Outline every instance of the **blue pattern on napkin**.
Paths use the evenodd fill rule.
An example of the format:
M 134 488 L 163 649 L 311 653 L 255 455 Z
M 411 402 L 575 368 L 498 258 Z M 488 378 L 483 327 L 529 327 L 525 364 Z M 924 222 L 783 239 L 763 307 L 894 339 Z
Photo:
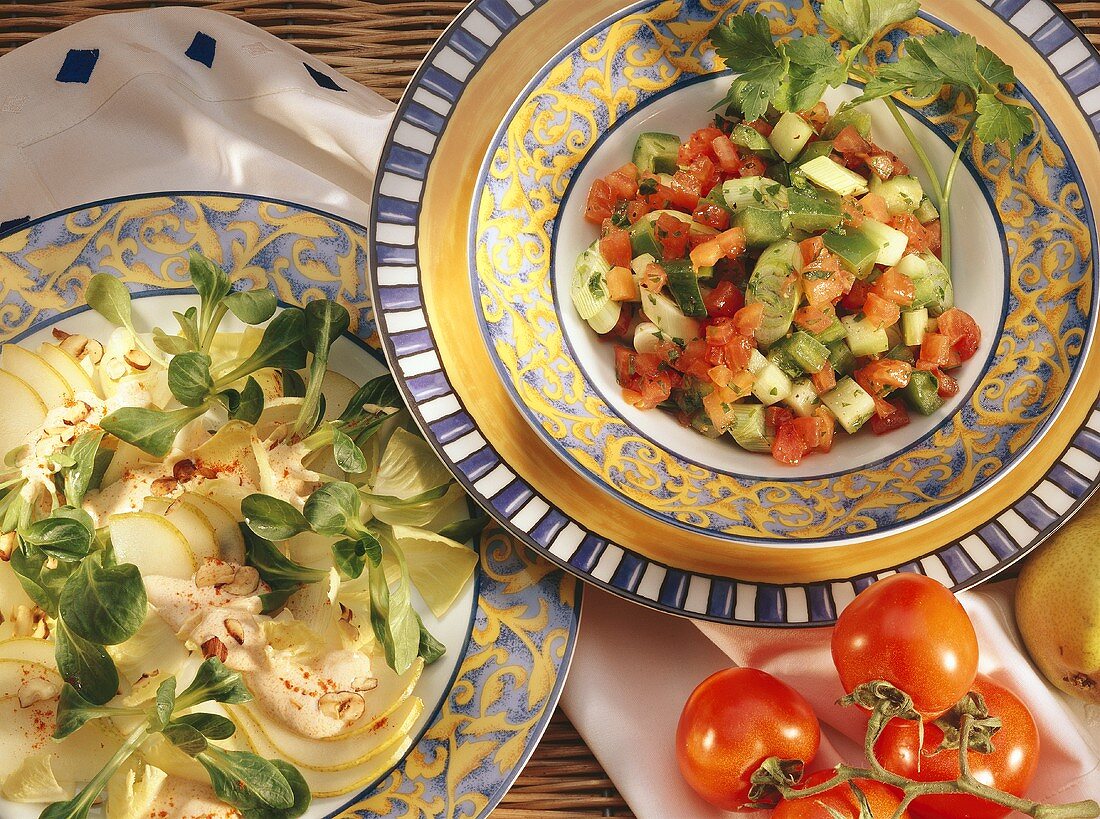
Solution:
M 210 68 L 212 67 L 215 55 L 216 45 L 216 40 L 203 32 L 197 31 L 191 44 L 185 52 L 185 56 Z
M 56 77 L 56 81 L 66 83 L 80 83 L 84 84 L 88 82 L 100 55 L 99 49 L 71 49 L 67 53 L 64 61 Z

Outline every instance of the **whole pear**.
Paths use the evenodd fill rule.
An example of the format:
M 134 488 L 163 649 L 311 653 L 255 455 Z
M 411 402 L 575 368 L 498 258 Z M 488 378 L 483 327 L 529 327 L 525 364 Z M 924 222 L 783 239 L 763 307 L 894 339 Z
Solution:
M 1055 687 L 1086 702 L 1100 703 L 1100 499 L 1094 499 L 1064 527 L 1050 538 L 1025 564 L 1020 575 L 1015 598 L 1015 611 L 1018 626 L 1031 658 Z

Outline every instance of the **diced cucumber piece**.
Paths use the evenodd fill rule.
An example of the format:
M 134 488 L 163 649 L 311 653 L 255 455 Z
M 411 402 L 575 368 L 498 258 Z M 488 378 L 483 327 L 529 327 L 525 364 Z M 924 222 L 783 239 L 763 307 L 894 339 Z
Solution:
M 664 261 L 663 267 L 666 273 L 669 291 L 684 315 L 692 317 L 705 317 L 707 313 L 703 300 L 698 278 L 690 260 L 686 259 Z
M 791 225 L 797 229 L 811 233 L 816 233 L 838 227 L 843 219 L 843 212 L 840 203 L 823 192 L 792 187 L 787 190 L 788 203 Z
M 761 345 L 767 347 L 786 335 L 793 320 L 793 316 L 801 297 L 800 275 L 802 266 L 801 250 L 795 242 L 787 240 L 778 242 L 766 248 L 759 258 L 750 277 L 746 293 L 746 304 L 762 303 L 764 307 L 764 315 L 761 325 L 755 332 L 756 341 Z
M 821 397 L 822 402 L 831 410 L 843 428 L 850 434 L 854 434 L 874 415 L 875 407 L 873 398 L 849 376 L 840 380 L 835 388 Z
M 633 162 L 641 174 L 652 174 L 659 173 L 674 174 L 678 169 L 678 155 L 681 144 L 681 139 L 677 135 L 654 132 L 646 132 L 639 136 L 633 152 Z
M 692 318 L 684 315 L 675 302 L 662 294 L 645 291 L 641 293 L 641 303 L 643 312 L 647 318 L 659 328 L 661 332 L 672 340 L 683 344 L 699 335 L 699 322 Z
M 823 234 L 823 239 L 825 246 L 839 257 L 846 268 L 858 278 L 862 279 L 869 275 L 873 269 L 880 250 L 879 246 L 863 234 L 856 231 L 842 232 L 835 230 Z
M 922 225 L 926 225 L 939 219 L 940 215 L 936 207 L 928 197 L 924 197 L 919 204 L 914 214 L 918 220 Z
M 675 400 L 679 408 L 689 416 L 703 409 L 703 399 L 708 395 L 713 392 L 716 386 L 710 379 L 702 379 L 689 375 L 685 375 L 679 389 L 674 394 Z
M 901 320 L 904 344 L 908 346 L 919 346 L 923 341 L 929 321 L 929 314 L 927 308 L 914 309 L 902 313 Z
M 812 415 L 818 403 L 819 396 L 810 379 L 802 378 L 794 382 L 791 393 L 784 400 L 784 404 L 794 411 L 799 417 L 808 417 Z
M 734 144 L 768 160 L 774 161 L 779 158 L 766 137 L 746 124 L 742 123 L 734 127 L 730 135 L 730 139 Z
M 706 410 L 702 409 L 697 412 L 691 417 L 690 422 L 693 429 L 708 438 L 715 439 L 722 437 L 723 431 L 719 426 L 715 424 Z
M 610 299 L 610 293 L 607 282 L 607 275 L 610 271 L 610 266 L 600 253 L 598 240 L 584 250 L 577 261 L 571 285 L 571 296 L 575 307 L 582 320 L 589 321 L 605 309 Z
M 861 176 L 835 162 L 827 156 L 821 156 L 800 165 L 800 171 L 816 185 L 840 196 L 859 195 L 868 192 L 867 181 Z
M 783 401 L 790 395 L 793 388 L 793 382 L 778 366 L 768 361 L 755 375 L 755 380 L 753 385 L 752 392 L 763 405 L 768 406 Z
M 890 268 L 900 262 L 908 246 L 909 240 L 907 235 L 887 225 L 872 219 L 865 219 L 858 231 L 872 242 L 879 248 L 876 263 Z
M 595 332 L 602 335 L 611 331 L 617 324 L 621 315 L 622 303 L 614 301 L 608 301 L 599 311 L 588 319 L 588 323 Z
M 766 453 L 771 451 L 771 442 L 767 436 L 765 410 L 763 406 L 756 404 L 735 404 L 731 410 L 735 420 L 729 431 L 737 444 L 750 452 Z
M 890 349 L 890 340 L 885 330 L 877 327 L 865 318 L 858 318 L 854 316 L 845 316 L 840 319 L 845 328 L 847 335 L 846 341 L 853 355 L 857 357 L 861 357 L 883 353 Z
M 915 359 L 911 350 L 905 344 L 897 344 L 887 352 L 885 357 L 891 359 L 905 362 L 911 364 L 915 364 Z
M 876 175 L 871 178 L 869 185 L 870 192 L 881 196 L 885 202 L 889 213 L 894 216 L 913 213 L 925 197 L 920 181 L 914 176 L 897 176 L 885 181 L 879 179 Z
M 737 210 L 731 218 L 731 226 L 741 228 L 745 233 L 746 247 L 751 248 L 763 248 L 788 237 L 791 225 L 789 212 L 782 210 L 778 210 L 762 207 L 744 207 Z
M 782 190 L 782 186 L 774 180 L 763 177 L 748 177 L 743 179 L 726 180 L 721 187 L 722 196 L 728 209 L 734 211 L 750 207 L 761 208 L 780 208 L 780 203 L 778 198 Z
M 734 209 L 728 205 L 724 193 L 724 185 L 716 184 L 705 199 L 710 202 L 718 206 L 731 215 Z
M 789 377 L 793 379 L 803 376 L 805 372 L 801 366 L 789 353 L 790 337 L 783 337 L 770 346 L 766 359 L 785 373 Z
M 790 186 L 791 182 L 792 165 L 786 162 L 780 160 L 775 162 L 770 165 L 767 171 L 768 177 L 784 186 Z
M 774 343 L 769 350 L 768 358 L 787 374 L 793 378 L 820 371 L 829 360 L 829 349 L 807 332 L 800 330 Z
M 822 344 L 828 346 L 834 342 L 843 340 L 846 336 L 846 331 L 843 325 L 835 316 L 832 324 L 822 332 L 812 334 L 814 338 Z
M 944 401 L 938 394 L 939 387 L 937 378 L 931 373 L 923 370 L 915 370 L 911 375 L 908 385 L 901 390 L 902 397 L 912 409 L 926 416 L 934 413 L 943 406 Z
M 769 363 L 767 359 L 759 350 L 754 348 L 751 352 L 749 361 L 746 368 L 750 373 L 754 375 L 758 373 Z
M 643 217 L 636 222 L 629 230 L 633 257 L 648 256 L 655 260 L 663 255 L 663 247 L 657 240 L 655 233 L 654 220 Z
M 847 126 L 853 126 L 864 139 L 868 139 L 871 134 L 871 117 L 865 110 L 853 108 L 848 108 L 837 111 L 822 130 L 822 139 L 833 139 Z
M 827 345 L 829 349 L 829 360 L 835 370 L 842 375 L 846 375 L 850 374 L 856 370 L 858 364 L 845 339 Z
M 827 157 L 831 155 L 834 144 L 832 140 L 818 140 L 807 145 L 799 157 L 796 166 L 800 167 L 810 161 L 822 156 Z
M 780 118 L 774 127 L 768 139 L 771 146 L 781 159 L 789 163 L 794 161 L 804 149 L 815 132 L 812 126 L 796 113 L 786 112 Z
M 897 271 L 909 278 L 914 284 L 914 299 L 910 305 L 911 309 L 928 308 L 929 315 L 938 315 L 954 305 L 953 287 L 950 274 L 941 261 L 928 251 L 920 254 L 908 254 L 896 266 Z

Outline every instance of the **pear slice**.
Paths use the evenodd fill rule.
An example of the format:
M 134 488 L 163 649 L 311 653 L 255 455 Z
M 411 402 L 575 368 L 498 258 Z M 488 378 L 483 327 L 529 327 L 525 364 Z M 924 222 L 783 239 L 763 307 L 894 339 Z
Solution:
M 38 350 L 38 354 L 45 362 L 55 369 L 58 373 L 68 384 L 74 394 L 86 391 L 101 397 L 98 389 L 87 372 L 75 357 L 58 345 L 43 343 Z
M 119 563 L 132 563 L 137 566 L 143 576 L 166 576 L 185 580 L 191 578 L 197 569 L 197 561 L 180 530 L 165 518 L 147 512 L 135 512 L 112 515 L 107 522 L 113 546 Z
M 297 766 L 322 771 L 339 771 L 363 764 L 372 758 L 387 751 L 407 736 L 424 710 L 424 704 L 419 697 L 410 697 L 392 714 L 376 720 L 355 736 L 348 738 L 338 736 L 321 740 L 303 737 L 286 729 L 253 704 L 233 708 L 233 716 L 242 724 L 242 730 L 249 736 L 260 735 L 277 750 L 277 755 Z M 372 692 L 366 692 L 364 696 L 369 699 Z
M 3 397 L 3 412 L 0 412 L 0 457 L 23 443 L 27 435 L 33 430 L 41 427 L 47 413 L 47 407 L 41 396 L 24 380 L 0 368 L 0 393 Z
M 195 485 L 194 492 L 203 497 L 211 498 L 224 507 L 235 520 L 242 521 L 243 517 L 241 506 L 243 499 L 258 490 L 253 486 L 243 486 L 235 479 L 224 477 L 204 480 Z
M 324 396 L 326 405 L 323 420 L 331 420 L 340 416 L 352 398 L 359 391 L 359 386 L 349 378 L 331 369 L 327 369 L 323 378 L 321 390 Z
M 218 555 L 222 560 L 242 564 L 245 560 L 245 545 L 238 521 L 229 509 L 212 497 L 204 496 L 194 492 L 186 492 L 179 498 L 180 502 L 193 508 L 204 516 L 212 526 L 217 543 Z
M 162 516 L 180 531 L 196 559 L 200 562 L 206 558 L 217 558 L 219 554 L 218 543 L 212 524 L 202 512 L 193 506 L 184 504 L 175 499 L 156 497 L 145 498 L 142 511 Z
M 49 364 L 39 355 L 17 344 L 5 344 L 0 352 L 0 367 L 28 383 L 39 395 L 48 409 L 64 405 L 73 399 L 73 392 L 67 381 Z
M 31 637 L 16 637 L 0 642 L 0 661 L 29 662 L 39 664 L 52 669 L 56 667 L 54 644 L 49 640 Z M 4 689 L 0 686 L 0 694 L 4 693 Z
M 0 616 L 4 621 L 0 626 L 7 625 L 11 618 L 14 609 L 18 606 L 25 606 L 29 608 L 35 605 L 26 593 L 9 561 L 0 561 Z
M 213 469 L 221 475 L 231 478 L 237 483 L 255 487 L 259 485 L 260 478 L 251 442 L 254 426 L 241 421 L 231 420 L 218 429 L 216 433 L 200 445 L 191 455 L 191 459 L 198 469 L 208 468 Z

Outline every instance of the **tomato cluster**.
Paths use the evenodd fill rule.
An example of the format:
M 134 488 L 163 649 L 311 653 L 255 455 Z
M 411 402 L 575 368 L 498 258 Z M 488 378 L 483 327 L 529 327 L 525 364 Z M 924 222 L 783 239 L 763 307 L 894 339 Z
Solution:
M 1038 732 L 1030 712 L 1014 694 L 978 672 L 978 645 L 972 622 L 955 597 L 939 583 L 921 575 L 899 574 L 877 582 L 858 596 L 841 615 L 832 636 L 832 657 L 845 691 L 851 693 L 864 684 L 885 681 L 908 694 L 924 722 L 891 719 L 877 741 L 874 753 L 885 770 L 918 782 L 954 781 L 959 775 L 959 750 L 938 750 L 945 734 L 935 720 L 953 712 L 955 705 L 972 691 L 982 696 L 991 715 L 1000 719 L 1003 727 L 993 735 L 991 754 L 970 750 L 968 757 L 972 773 L 979 782 L 1014 796 L 1023 796 L 1034 775 L 1038 757 Z M 693 789 L 714 805 L 730 811 L 747 811 L 751 775 L 771 756 L 811 764 L 820 740 L 820 724 L 802 695 L 764 672 L 738 668 L 719 672 L 703 682 L 691 695 L 680 718 L 675 748 L 681 772 Z M 968 794 L 923 795 L 913 801 L 904 815 L 919 819 L 1002 819 L 1011 810 Z M 846 783 L 813 797 L 780 801 L 773 814 L 780 819 L 860 819 L 859 801 L 852 788 Z M 902 802 L 903 792 L 878 781 L 855 781 L 876 816 L 890 817 Z M 803 789 L 827 782 L 834 774 L 829 770 L 809 774 L 799 785 Z

